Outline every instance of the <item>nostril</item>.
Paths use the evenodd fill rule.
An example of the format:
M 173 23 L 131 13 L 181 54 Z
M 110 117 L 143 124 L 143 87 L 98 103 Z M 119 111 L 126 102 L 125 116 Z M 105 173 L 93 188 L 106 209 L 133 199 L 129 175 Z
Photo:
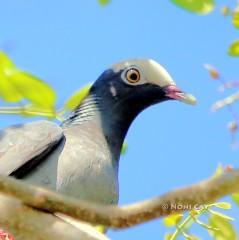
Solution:
M 164 88 L 164 89 L 167 94 L 172 93 L 181 93 L 182 91 L 175 85 L 169 85 Z

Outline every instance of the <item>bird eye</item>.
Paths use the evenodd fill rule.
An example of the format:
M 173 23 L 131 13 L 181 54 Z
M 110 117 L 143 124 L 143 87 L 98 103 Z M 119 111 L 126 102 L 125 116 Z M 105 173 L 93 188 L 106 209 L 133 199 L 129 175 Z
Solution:
M 128 70 L 127 70 L 126 74 L 126 78 L 128 82 L 133 83 L 137 83 L 140 79 L 140 74 L 139 70 L 135 69 L 136 68 L 132 68 Z

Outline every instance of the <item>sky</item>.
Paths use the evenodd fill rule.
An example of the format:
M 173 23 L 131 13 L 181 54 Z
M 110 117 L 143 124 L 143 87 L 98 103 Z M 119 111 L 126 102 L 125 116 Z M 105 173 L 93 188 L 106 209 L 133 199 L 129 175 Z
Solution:
M 151 58 L 161 63 L 170 73 L 180 88 L 195 95 L 198 101 L 197 106 L 189 106 L 176 101 L 167 102 L 151 107 L 143 112 L 135 121 L 128 132 L 127 139 L 129 147 L 127 154 L 121 158 L 119 171 L 120 191 L 120 205 L 132 203 L 154 197 L 176 188 L 194 183 L 211 176 L 215 171 L 219 163 L 238 166 L 238 150 L 233 150 L 230 145 L 231 137 L 226 127 L 232 116 L 225 108 L 213 114 L 210 109 L 212 104 L 217 100 L 233 92 L 218 93 L 217 89 L 220 83 L 211 80 L 202 64 L 209 63 L 218 68 L 226 80 L 236 80 L 238 76 L 238 59 L 227 56 L 227 49 L 229 44 L 238 37 L 238 33 L 231 24 L 229 19 L 220 15 L 220 6 L 226 3 L 233 7 L 236 1 L 228 1 L 218 0 L 216 10 L 209 15 L 202 17 L 186 12 L 167 1 L 141 0 L 113 0 L 107 7 L 102 7 L 94 0 L 70 0 L 66 1 L 28 0 L 6 1 L 0 0 L 1 5 L 0 24 L 0 48 L 6 51 L 19 68 L 26 70 L 46 81 L 57 91 L 59 107 L 76 90 L 89 82 L 96 80 L 99 74 L 114 63 L 128 58 Z M 126 239 L 162 239 L 167 231 L 160 220 L 156 220 L 124 231 L 110 231 L 108 236 L 115 240 Z M 12 124 L 35 120 L 12 116 L 0 116 L 0 127 L 2 128 Z M 193 228 L 197 234 L 207 239 L 209 238 L 205 229 Z M 229 215 L 236 216 L 239 212 L 235 206 Z

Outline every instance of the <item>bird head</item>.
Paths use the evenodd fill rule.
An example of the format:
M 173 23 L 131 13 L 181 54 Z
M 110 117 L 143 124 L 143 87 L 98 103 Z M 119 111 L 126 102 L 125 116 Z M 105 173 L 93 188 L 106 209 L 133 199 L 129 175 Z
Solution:
M 118 63 L 114 65 L 103 73 L 95 83 L 93 86 L 92 91 L 102 98 L 105 107 L 115 110 L 118 114 L 121 112 L 128 113 L 132 112 L 132 115 L 136 115 L 141 111 L 151 105 L 157 103 L 168 100 L 178 100 L 185 103 L 193 105 L 196 104 L 196 100 L 194 96 L 184 92 L 179 89 L 165 68 L 155 61 L 146 59 L 138 59 L 134 60 L 129 60 Z

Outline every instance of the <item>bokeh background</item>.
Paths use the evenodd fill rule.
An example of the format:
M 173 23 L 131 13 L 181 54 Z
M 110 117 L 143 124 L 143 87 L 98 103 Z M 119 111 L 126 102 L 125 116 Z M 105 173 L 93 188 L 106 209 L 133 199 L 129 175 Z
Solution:
M 232 117 L 226 108 L 213 114 L 210 110 L 211 105 L 217 100 L 227 96 L 230 92 L 221 93 L 217 92 L 218 82 L 211 80 L 202 64 L 209 63 L 217 67 L 225 78 L 229 80 L 236 80 L 238 76 L 238 59 L 227 56 L 227 49 L 230 42 L 238 36 L 237 32 L 226 18 L 220 15 L 218 8 L 226 2 L 222 0 L 217 1 L 217 8 L 209 15 L 202 17 L 187 12 L 177 7 L 168 1 L 161 1 L 147 0 L 142 1 L 114 0 L 105 7 L 100 6 L 95 0 L 46 1 L 28 0 L 6 1 L 1 0 L 0 29 L 0 46 L 20 68 L 32 73 L 46 81 L 57 91 L 59 107 L 76 90 L 87 83 L 95 80 L 102 71 L 112 64 L 120 60 L 142 57 L 155 59 L 167 68 L 179 86 L 186 91 L 194 94 L 198 100 L 198 105 L 193 107 L 177 102 L 168 102 L 152 107 L 141 114 L 133 124 L 127 136 L 129 147 L 126 155 L 121 158 L 120 167 L 120 204 L 131 203 L 153 197 L 178 187 L 188 185 L 208 177 L 214 173 L 219 163 L 238 165 L 238 150 L 231 149 L 231 136 L 226 127 L 227 123 Z M 163 239 L 166 230 L 161 221 L 157 220 L 128 230 L 118 231 L 110 231 L 109 236 L 113 239 Z M 0 115 L 0 128 L 6 127 L 11 124 L 20 123 L 33 120 L 28 118 Z M 196 228 L 195 232 L 204 239 L 209 239 L 206 229 Z M 228 214 L 232 216 L 238 216 L 239 210 L 234 206 Z M 227 0 L 227 5 L 235 6 L 235 1 Z

